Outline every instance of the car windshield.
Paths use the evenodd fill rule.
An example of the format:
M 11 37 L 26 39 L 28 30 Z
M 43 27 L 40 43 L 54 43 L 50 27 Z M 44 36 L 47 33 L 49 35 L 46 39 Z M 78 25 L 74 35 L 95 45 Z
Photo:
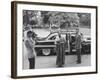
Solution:
M 50 37 L 49 36 L 49 40 L 55 40 L 57 35 L 55 35 Z

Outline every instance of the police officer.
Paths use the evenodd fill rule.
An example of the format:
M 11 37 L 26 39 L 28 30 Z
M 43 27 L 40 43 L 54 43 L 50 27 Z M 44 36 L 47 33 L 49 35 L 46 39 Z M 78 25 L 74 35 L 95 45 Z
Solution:
M 78 64 L 81 63 L 81 47 L 82 49 L 81 42 L 81 35 L 79 33 L 79 29 L 77 27 L 76 32 L 76 39 L 75 43 L 76 49 L 77 58 L 77 62 Z

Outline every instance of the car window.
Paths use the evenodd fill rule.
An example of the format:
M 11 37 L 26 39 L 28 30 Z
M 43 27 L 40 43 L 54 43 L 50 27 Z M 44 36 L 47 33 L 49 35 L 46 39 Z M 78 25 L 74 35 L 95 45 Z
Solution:
M 91 40 L 91 38 L 87 38 L 87 40 Z
M 75 36 L 71 36 L 71 41 L 74 42 L 75 42 Z
M 48 41 L 49 40 L 55 40 L 57 35 L 56 35 L 49 37 Z

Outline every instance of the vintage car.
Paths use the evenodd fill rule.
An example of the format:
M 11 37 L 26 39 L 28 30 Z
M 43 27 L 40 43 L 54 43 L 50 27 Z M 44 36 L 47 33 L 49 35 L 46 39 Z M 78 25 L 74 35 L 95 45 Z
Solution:
M 86 54 L 91 53 L 91 37 L 88 35 L 84 35 L 82 39 L 81 46 L 82 44 L 82 51 L 81 49 L 82 54 Z M 71 41 L 72 40 L 70 44 L 70 53 L 72 53 L 72 54 L 76 52 L 75 45 L 75 35 L 71 35 L 71 39 L 72 37 Z
M 84 35 L 82 43 L 82 53 L 85 54 L 91 53 L 91 37 L 87 35 Z
M 35 50 L 36 50 L 38 55 L 42 54 L 43 55 L 48 56 L 46 55 L 56 54 L 56 44 L 59 39 L 58 33 L 56 32 L 52 32 L 54 33 L 50 33 L 47 37 L 43 38 L 37 38 L 35 46 Z M 65 51 L 67 52 L 65 53 L 72 54 L 75 52 L 76 52 L 75 45 L 75 33 L 68 33 L 67 34 L 70 34 L 70 38 L 68 38 L 68 46 Z M 85 53 L 90 53 L 91 49 L 90 51 L 91 45 L 91 40 L 90 36 L 83 36 L 82 45 L 82 51 L 83 55 Z M 66 33 L 61 33 L 63 34 L 60 35 L 65 39 L 66 39 Z M 70 40 L 71 38 L 71 42 L 69 42 Z
M 47 37 L 41 38 L 37 38 L 35 46 L 35 50 L 37 51 L 37 54 L 48 55 L 52 54 L 50 53 L 55 53 L 55 49 L 57 40 L 59 39 L 58 34 L 59 33 L 50 33 Z

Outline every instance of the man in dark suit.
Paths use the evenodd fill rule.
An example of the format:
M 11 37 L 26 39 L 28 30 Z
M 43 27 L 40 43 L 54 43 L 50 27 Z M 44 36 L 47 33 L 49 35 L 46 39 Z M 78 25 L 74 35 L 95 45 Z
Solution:
M 76 39 L 75 43 L 76 49 L 77 58 L 77 62 L 78 64 L 81 63 L 81 47 L 82 49 L 81 42 L 81 35 L 79 33 L 79 29 L 76 29 Z

